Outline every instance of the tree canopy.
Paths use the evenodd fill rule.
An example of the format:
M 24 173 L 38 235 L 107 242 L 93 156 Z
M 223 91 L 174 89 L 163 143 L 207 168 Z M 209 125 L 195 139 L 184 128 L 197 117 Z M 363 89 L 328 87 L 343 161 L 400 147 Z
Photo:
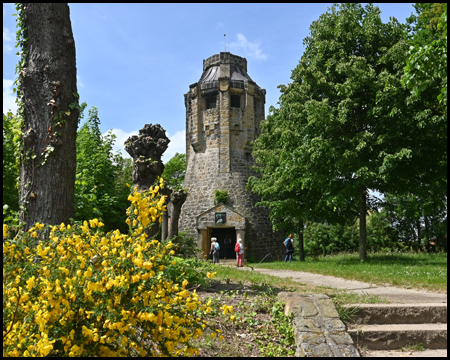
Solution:
M 417 95 L 424 94 L 425 90 L 430 90 L 433 95 L 432 99 L 437 98 L 442 107 L 442 111 L 446 112 L 447 102 L 447 4 L 440 3 L 428 4 L 416 4 L 415 6 L 418 16 L 413 16 L 407 20 L 410 22 L 415 22 L 413 29 L 414 35 L 410 49 L 405 69 L 405 75 L 402 82 Z
M 75 201 L 75 220 L 81 220 L 99 218 L 104 223 L 107 230 L 119 228 L 126 228 L 125 219 L 126 219 L 125 210 L 128 204 L 127 199 L 130 190 L 125 183 L 131 183 L 131 175 L 132 163 L 113 153 L 113 147 L 115 140 L 115 135 L 110 132 L 103 136 L 100 129 L 100 121 L 97 108 L 91 107 L 88 118 L 79 129 L 77 137 L 77 163 Z M 82 108 L 87 107 L 84 102 Z
M 431 114 L 425 112 L 420 120 L 414 115 L 421 103 L 418 99 L 411 99 L 411 94 L 401 84 L 408 47 L 406 27 L 393 18 L 387 23 L 382 23 L 379 8 L 372 5 L 343 4 L 338 7 L 334 6 L 312 23 L 309 36 L 304 39 L 305 51 L 291 77 L 292 83 L 281 87 L 279 108 L 271 107 L 269 115 L 261 127 L 262 135 L 255 141 L 253 154 L 257 162 L 257 170 L 262 176 L 250 179 L 249 186 L 263 197 L 263 204 L 272 208 L 273 215 L 277 217 L 290 211 L 305 220 L 321 219 L 331 221 L 360 213 L 360 260 L 365 259 L 365 222 L 368 191 L 402 193 L 421 189 L 421 185 L 442 179 L 437 172 L 442 170 L 443 150 L 438 131 L 443 129 L 432 121 Z
M 163 179 L 166 181 L 168 186 L 175 190 L 179 190 L 182 188 L 186 171 L 186 154 L 181 154 L 177 152 L 165 165 L 163 174 L 162 175 Z

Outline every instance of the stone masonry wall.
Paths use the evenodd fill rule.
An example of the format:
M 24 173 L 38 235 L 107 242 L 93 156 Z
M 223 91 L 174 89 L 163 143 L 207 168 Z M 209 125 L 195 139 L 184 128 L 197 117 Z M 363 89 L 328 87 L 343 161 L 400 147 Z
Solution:
M 268 208 L 254 207 L 259 198 L 246 189 L 248 177 L 256 174 L 250 169 L 254 162 L 251 156 L 252 142 L 259 133 L 259 124 L 264 117 L 265 90 L 259 88 L 251 79 L 239 82 L 230 80 L 230 66 L 239 66 L 246 74 L 247 60 L 226 52 L 204 60 L 204 72 L 211 66 L 220 66 L 220 75 L 217 81 L 201 82 L 191 85 L 189 92 L 185 95 L 186 113 L 186 154 L 187 168 L 184 185 L 188 195 L 180 216 L 180 231 L 188 230 L 190 236 L 200 239 L 197 231 L 196 217 L 215 206 L 214 194 L 215 190 L 228 190 L 229 198 L 226 204 L 245 217 L 247 221 L 244 244 L 248 248 L 245 256 L 260 259 L 269 254 L 267 259 L 284 258 L 283 234 L 273 234 Z M 231 96 L 240 96 L 240 108 L 231 107 Z M 207 109 L 205 99 L 210 99 L 216 96 L 216 107 Z

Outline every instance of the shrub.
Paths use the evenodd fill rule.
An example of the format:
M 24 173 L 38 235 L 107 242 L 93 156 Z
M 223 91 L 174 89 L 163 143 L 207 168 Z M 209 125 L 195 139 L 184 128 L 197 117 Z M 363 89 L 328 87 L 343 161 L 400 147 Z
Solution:
M 228 195 L 229 197 L 227 190 L 215 190 L 215 200 L 217 204 L 221 203 L 225 203 L 228 199 Z
M 212 310 L 207 304 L 203 304 L 194 289 L 191 293 L 187 287 L 189 282 L 183 272 L 170 271 L 178 266 L 172 256 L 174 252 L 172 243 L 162 244 L 158 241 L 147 239 L 146 230 L 159 221 L 165 197 L 158 195 L 159 185 L 143 193 L 134 192 L 129 198 L 133 204 L 127 211 L 130 234 L 123 234 L 117 230 L 105 233 L 99 229 L 103 224 L 96 219 L 84 221 L 82 225 L 45 226 L 39 223 L 27 232 L 12 238 L 7 225 L 3 226 L 3 356 L 122 356 L 193 355 L 199 351 L 190 345 L 190 340 L 201 337 L 208 324 L 200 317 Z M 221 330 L 212 331 L 213 336 Z M 208 273 L 206 277 L 211 278 L 213 274 Z
M 188 231 L 184 231 L 186 232 L 181 232 L 177 235 L 170 239 L 175 246 L 174 250 L 176 255 L 186 259 L 197 258 L 201 252 L 197 245 L 196 238 L 187 235 Z

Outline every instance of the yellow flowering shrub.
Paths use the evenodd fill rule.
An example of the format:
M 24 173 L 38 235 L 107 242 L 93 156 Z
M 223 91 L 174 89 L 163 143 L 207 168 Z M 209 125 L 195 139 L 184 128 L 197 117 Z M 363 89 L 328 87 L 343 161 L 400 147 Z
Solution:
M 146 229 L 159 220 L 164 206 L 164 197 L 158 194 L 159 185 L 143 193 L 134 192 L 129 198 L 131 206 L 127 211 L 130 234 L 122 234 L 117 230 L 104 234 L 99 229 L 103 224 L 96 219 L 84 221 L 82 225 L 45 226 L 38 223 L 25 234 L 12 238 L 8 237 L 8 226 L 3 227 L 3 356 L 189 356 L 198 353 L 197 349 L 190 345 L 191 340 L 199 338 L 208 324 L 200 317 L 212 309 L 201 301 L 195 291 L 191 292 L 187 288 L 189 281 L 180 272 L 174 277 L 173 266 L 173 243 L 164 244 L 147 238 Z M 233 310 L 227 307 L 222 310 L 227 313 Z

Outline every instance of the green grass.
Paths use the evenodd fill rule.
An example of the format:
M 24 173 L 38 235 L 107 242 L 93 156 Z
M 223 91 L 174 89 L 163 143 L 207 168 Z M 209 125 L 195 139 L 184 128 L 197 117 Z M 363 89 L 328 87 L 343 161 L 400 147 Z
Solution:
M 447 253 L 406 253 L 384 254 L 378 253 L 376 254 L 369 254 L 367 260 L 363 262 L 359 261 L 358 254 L 348 254 L 319 257 L 315 259 L 306 257 L 306 261 L 302 262 L 295 258 L 292 263 L 276 262 L 265 262 L 258 264 L 249 264 L 258 268 L 279 269 L 285 269 L 310 272 L 314 273 L 339 277 L 347 279 L 356 280 L 378 284 L 389 284 L 400 287 L 426 289 L 434 291 L 447 291 Z

